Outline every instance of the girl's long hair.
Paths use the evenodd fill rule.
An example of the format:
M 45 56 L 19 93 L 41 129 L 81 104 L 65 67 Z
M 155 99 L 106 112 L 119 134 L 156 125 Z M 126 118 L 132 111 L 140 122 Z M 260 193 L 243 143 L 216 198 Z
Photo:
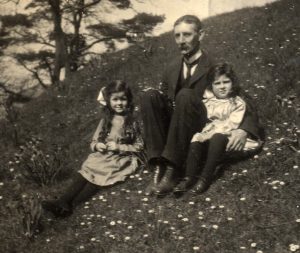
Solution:
M 114 110 L 111 107 L 110 103 L 110 99 L 113 93 L 122 92 L 124 92 L 128 102 L 127 108 L 124 114 L 125 118 L 124 129 L 124 133 L 126 137 L 126 132 L 131 129 L 134 121 L 133 118 L 133 113 L 134 107 L 133 102 L 133 98 L 131 90 L 127 84 L 126 83 L 126 82 L 119 80 L 117 80 L 112 82 L 106 86 L 103 92 L 103 95 L 106 102 L 106 106 L 103 108 L 102 115 L 103 121 L 104 119 L 102 131 L 100 132 L 99 137 L 98 136 L 99 141 L 104 142 L 106 138 L 109 134 L 111 129 L 111 124 L 113 117 L 115 114 Z
M 212 90 L 212 85 L 215 80 L 222 75 L 224 75 L 230 79 L 232 83 L 232 91 L 230 95 L 232 97 L 239 95 L 240 91 L 240 87 L 238 79 L 234 71 L 233 72 L 233 68 L 230 64 L 226 63 L 220 63 L 211 67 L 209 71 L 208 72 L 207 78 L 208 84 L 207 88 L 210 90 Z

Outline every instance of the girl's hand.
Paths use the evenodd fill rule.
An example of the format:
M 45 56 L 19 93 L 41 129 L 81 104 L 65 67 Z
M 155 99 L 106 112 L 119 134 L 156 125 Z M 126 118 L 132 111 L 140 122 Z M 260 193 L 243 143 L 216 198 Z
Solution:
M 107 147 L 104 143 L 98 142 L 95 147 L 96 151 L 103 152 L 107 150 Z
M 106 147 L 107 145 L 107 150 L 111 151 L 115 151 L 119 150 L 119 146 L 116 142 L 112 141 L 108 142 L 107 141 Z

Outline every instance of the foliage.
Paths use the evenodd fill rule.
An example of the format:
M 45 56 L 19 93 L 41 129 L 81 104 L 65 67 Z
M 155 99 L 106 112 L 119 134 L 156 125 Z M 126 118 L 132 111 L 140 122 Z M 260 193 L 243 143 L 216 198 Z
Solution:
M 28 239 L 32 239 L 36 236 L 35 235 L 41 232 L 41 220 L 42 210 L 39 198 L 37 197 L 32 197 L 28 198 L 23 198 L 21 202 L 19 202 L 18 213 L 22 225 L 23 233 Z
M 115 4 L 118 8 L 123 9 L 129 8 L 131 4 L 131 1 L 129 0 L 110 0 L 111 2 Z
M 90 26 L 86 27 L 94 32 L 97 32 L 101 34 L 103 36 L 108 38 L 108 40 L 111 40 L 112 36 L 114 38 L 124 38 L 126 35 L 126 30 L 123 29 L 118 26 L 120 25 L 115 25 L 110 23 L 100 22 L 98 24 L 88 25 Z
M 96 15 L 96 7 L 104 1 L 98 0 L 95 1 L 83 0 L 60 1 L 56 0 L 47 1 L 43 0 L 38 1 L 31 1 L 27 4 L 26 9 L 31 11 L 31 15 L 19 14 L 2 16 L 4 27 L 11 32 L 10 40 L 5 39 L 1 39 L 0 43 L 8 45 L 14 43 L 38 43 L 47 47 L 46 51 L 49 52 L 48 56 L 39 59 L 41 52 L 16 53 L 15 57 L 24 68 L 31 72 L 34 78 L 46 89 L 48 85 L 42 79 L 40 74 L 41 70 L 47 70 L 50 82 L 58 87 L 61 69 L 65 67 L 65 75 L 69 76 L 71 72 L 76 71 L 86 55 L 90 54 L 90 48 L 96 44 L 102 42 L 111 45 L 110 49 L 114 48 L 114 39 L 127 39 L 126 32 L 133 26 L 133 22 L 137 22 L 139 29 L 149 33 L 157 24 L 163 22 L 163 17 L 144 13 L 135 15 L 137 17 L 122 23 L 122 30 L 108 23 L 104 23 L 99 20 L 99 14 Z M 110 3 L 118 9 L 125 9 L 132 8 L 131 1 L 117 0 L 109 0 Z M 83 24 L 87 19 L 90 24 L 92 18 L 97 16 L 98 24 L 92 25 L 92 30 L 87 32 L 82 31 Z M 39 24 L 46 23 L 54 27 L 53 31 L 47 31 Z M 23 22 L 23 26 L 32 29 L 25 29 L 19 32 L 15 27 Z M 29 68 L 31 62 L 38 62 L 35 68 Z M 63 21 L 71 29 L 65 30 L 62 25 Z M 97 33 L 93 33 L 96 29 Z
M 127 30 L 135 32 L 146 33 L 150 33 L 156 25 L 163 22 L 164 20 L 164 16 L 158 15 L 150 15 L 146 13 L 138 13 L 137 15 L 130 19 L 124 20 L 122 23 L 123 26 L 127 27 Z
M 65 155 L 60 147 L 54 146 L 45 152 L 42 149 L 43 144 L 40 139 L 32 138 L 32 140 L 28 142 L 24 145 L 20 146 L 21 152 L 17 154 L 19 162 L 20 173 L 26 178 L 33 181 L 39 185 L 42 186 L 50 185 L 54 183 L 65 173 L 64 169 L 64 161 Z
M 18 25 L 29 28 L 32 27 L 33 24 L 32 23 L 27 15 L 18 13 L 19 14 L 13 15 L 0 15 L 0 21 L 2 22 L 2 26 L 6 28 L 9 28 L 14 27 Z
M 8 46 L 16 43 L 20 40 L 17 37 L 13 38 L 10 34 L 10 29 L 17 27 L 29 28 L 33 25 L 29 18 L 29 17 L 24 14 L 18 14 L 14 15 L 0 15 L 0 57 L 3 53 L 3 50 Z

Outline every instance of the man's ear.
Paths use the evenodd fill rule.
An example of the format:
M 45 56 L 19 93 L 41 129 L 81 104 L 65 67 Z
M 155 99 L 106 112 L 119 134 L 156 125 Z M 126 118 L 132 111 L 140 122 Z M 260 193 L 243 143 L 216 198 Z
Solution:
M 203 40 L 203 39 L 205 35 L 205 31 L 201 29 L 201 31 L 200 29 L 198 33 L 199 35 L 199 41 Z

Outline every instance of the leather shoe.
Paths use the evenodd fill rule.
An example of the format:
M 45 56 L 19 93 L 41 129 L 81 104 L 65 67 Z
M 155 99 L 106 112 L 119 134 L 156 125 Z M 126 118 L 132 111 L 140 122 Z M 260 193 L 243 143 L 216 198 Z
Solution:
M 154 174 L 153 181 L 154 185 L 158 185 L 161 180 L 164 173 L 165 172 L 165 168 L 163 166 L 158 164 L 158 166 L 157 164 L 154 168 Z
M 172 191 L 175 186 L 177 183 L 177 181 L 175 175 L 175 170 L 172 166 L 168 165 L 167 164 L 165 172 L 162 178 L 158 184 L 156 188 L 155 194 L 158 196 L 162 196 Z
M 200 194 L 204 192 L 209 188 L 210 184 L 211 183 L 207 180 L 203 178 L 199 178 L 198 182 L 196 184 L 191 191 L 194 194 Z
M 178 194 L 185 192 L 189 189 L 195 184 L 196 180 L 195 178 L 191 177 L 184 177 L 174 189 L 174 191 L 173 189 L 174 194 L 180 193 Z
M 41 206 L 42 204 L 43 209 L 50 212 L 56 217 L 60 217 L 62 218 L 70 216 L 72 214 L 72 210 L 70 206 L 66 203 L 61 202 L 63 201 L 58 200 L 54 200 L 52 201 L 42 201 Z
M 153 171 L 154 169 L 154 174 L 153 179 L 147 187 L 144 194 L 148 196 L 153 194 L 154 193 L 155 193 L 157 186 L 161 180 L 165 170 L 165 168 L 158 164 L 154 166 Z

